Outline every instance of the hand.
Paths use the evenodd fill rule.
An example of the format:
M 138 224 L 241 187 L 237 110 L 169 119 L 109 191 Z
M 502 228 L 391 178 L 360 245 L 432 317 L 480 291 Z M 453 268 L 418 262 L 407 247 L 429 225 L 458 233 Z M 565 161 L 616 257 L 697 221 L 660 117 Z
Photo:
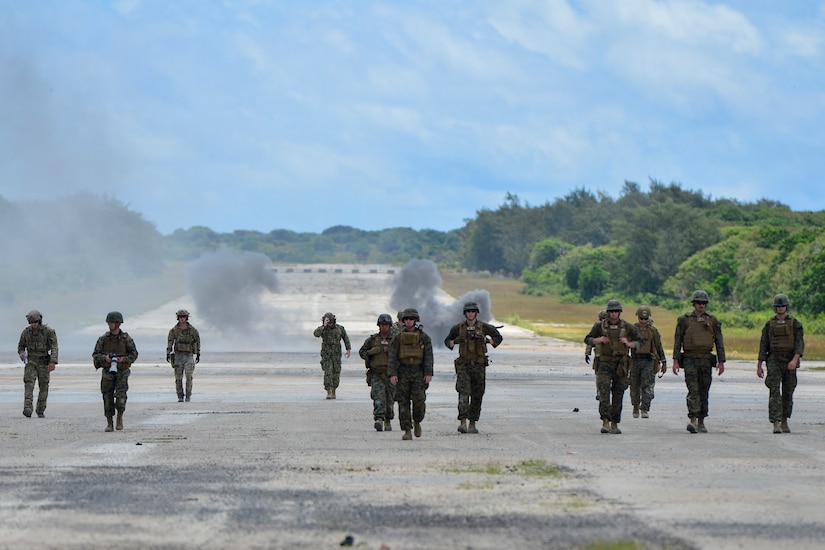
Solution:
M 346 358 L 350 358 L 351 352 L 351 350 L 347 349 L 345 353 Z
M 432 375 L 425 375 L 424 378 L 425 385 L 429 385 L 433 377 Z
M 758 364 L 757 367 L 756 372 L 759 379 L 760 377 L 760 379 L 764 377 L 764 372 L 763 368 L 761 364 Z
M 20 352 L 19 357 L 22 362 L 26 362 L 26 358 L 24 354 L 25 353 L 21 353 Z
M 588 366 L 591 362 L 591 358 L 590 355 L 585 354 L 585 361 Z
M 171 353 L 167 353 L 166 356 L 166 360 L 167 362 L 171 362 Z
M 200 354 L 198 354 L 200 353 L 196 354 L 195 361 L 196 364 L 199 363 L 200 358 Z
M 51 362 L 50 364 L 49 362 L 48 368 L 49 372 L 51 372 L 55 370 L 56 366 L 57 365 L 53 362 Z
M 448 348 L 453 351 L 455 343 L 454 340 L 450 340 L 448 344 Z
M 391 384 L 395 386 L 396 384 L 397 386 L 398 378 L 397 376 L 396 376 L 391 376 L 390 379 Z
M 662 374 L 666 373 L 667 369 L 667 365 L 666 361 L 662 361 L 660 366 L 660 370 L 661 374 Z
M 718 362 L 717 367 L 717 369 L 718 375 L 722 375 L 724 373 L 725 367 L 725 363 L 723 362 Z
M 674 359 L 672 370 L 673 374 L 678 376 L 680 368 L 680 365 L 678 360 Z

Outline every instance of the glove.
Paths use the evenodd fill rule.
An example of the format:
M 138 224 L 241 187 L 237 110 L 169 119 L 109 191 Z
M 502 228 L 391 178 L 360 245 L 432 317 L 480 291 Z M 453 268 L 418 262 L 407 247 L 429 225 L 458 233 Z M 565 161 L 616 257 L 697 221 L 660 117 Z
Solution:
M 591 362 L 591 358 L 590 355 L 585 355 L 585 361 L 588 366 Z
M 662 361 L 661 364 L 660 368 L 660 372 L 663 374 L 666 373 L 667 369 L 667 365 L 666 361 Z
M 199 363 L 200 358 L 200 354 L 198 353 L 195 358 L 195 363 Z
M 166 356 L 166 360 L 167 362 L 171 362 L 171 353 L 167 353 Z

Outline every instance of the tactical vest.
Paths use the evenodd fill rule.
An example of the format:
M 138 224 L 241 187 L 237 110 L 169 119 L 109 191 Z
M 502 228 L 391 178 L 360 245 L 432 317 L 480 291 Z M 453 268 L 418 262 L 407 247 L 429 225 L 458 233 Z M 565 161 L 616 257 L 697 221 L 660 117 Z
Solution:
M 416 365 L 422 363 L 424 355 L 424 346 L 420 339 L 420 334 L 416 331 L 411 332 L 405 331 L 396 336 L 401 339 L 398 353 L 399 361 L 403 363 Z
M 126 345 L 125 332 L 122 332 L 117 335 L 113 335 L 108 331 L 102 338 L 103 342 L 102 351 L 106 356 L 113 353 L 119 356 L 118 365 L 118 370 L 125 370 L 130 367 L 130 363 L 126 363 L 126 361 L 120 358 L 128 353 Z
M 652 354 L 656 352 L 655 344 L 654 340 L 655 334 L 653 327 L 649 325 L 643 329 L 640 325 L 635 325 L 644 343 L 640 347 L 636 349 L 636 354 Z
M 28 333 L 25 339 L 27 349 L 29 356 L 35 355 L 39 356 L 48 354 L 50 348 L 49 343 L 49 332 L 50 330 L 48 326 L 44 326 L 38 330 L 34 330 L 30 327 L 26 327 Z
M 177 326 L 174 329 L 174 351 L 177 353 L 195 353 L 195 345 L 196 341 L 194 337 L 194 332 L 191 326 L 187 324 L 187 327 L 182 329 Z
M 620 319 L 617 325 L 611 325 L 608 319 L 602 320 L 602 334 L 606 336 L 610 339 L 610 343 L 600 343 L 600 357 L 621 356 L 626 355 L 628 350 L 627 346 L 620 342 L 619 338 L 625 337 L 626 329 L 625 325 L 626 321 Z
M 466 322 L 459 324 L 459 334 L 458 338 L 459 346 L 459 355 L 462 360 L 468 362 L 475 364 L 486 364 L 487 360 L 487 349 L 486 336 L 484 335 L 482 325 L 477 322 L 472 328 Z
M 686 328 L 685 328 L 683 344 L 684 352 L 688 354 L 706 354 L 711 352 L 714 346 L 715 322 L 714 318 L 704 315 L 700 321 L 695 315 L 687 315 L 685 318 Z
M 770 338 L 770 352 L 786 352 L 793 351 L 795 347 L 794 321 L 792 317 L 788 316 L 783 321 L 776 318 L 771 319 L 769 332 Z
M 374 340 L 373 344 L 379 346 L 383 350 L 379 353 L 370 357 L 370 367 L 380 372 L 386 372 L 389 362 L 389 357 L 390 335 L 386 338 L 381 338 L 380 334 L 373 335 Z

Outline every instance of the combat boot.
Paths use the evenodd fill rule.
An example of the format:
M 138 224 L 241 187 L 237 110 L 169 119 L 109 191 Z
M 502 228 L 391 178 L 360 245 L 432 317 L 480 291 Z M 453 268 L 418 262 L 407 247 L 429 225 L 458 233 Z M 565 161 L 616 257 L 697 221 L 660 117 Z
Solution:
M 707 429 L 704 424 L 703 418 L 698 418 L 697 421 L 697 428 L 699 432 L 703 433 L 707 433 Z
M 641 410 L 641 418 L 645 419 L 649 418 L 649 412 L 646 410 Z
M 334 399 L 331 389 L 327 389 L 326 392 L 327 392 L 326 399 Z
M 184 396 L 182 395 L 178 395 L 178 402 L 183 402 L 184 400 Z
M 461 433 L 467 433 L 467 423 L 466 419 L 460 419 L 460 424 L 457 430 Z
M 122 419 L 123 415 L 123 411 L 119 410 L 118 412 L 117 410 L 116 426 L 115 426 L 117 430 L 123 430 L 123 421 Z
M 384 423 L 384 431 L 392 431 L 391 420 L 385 420 Z
M 603 424 L 602 425 L 601 429 L 601 433 L 605 434 L 610 433 L 610 424 L 609 420 L 605 418 L 606 419 L 602 419 Z
M 113 432 L 114 430 L 113 421 L 113 417 L 111 416 L 107 416 L 107 427 L 105 428 L 105 432 Z
M 635 418 L 639 418 L 639 415 L 640 413 L 638 405 L 634 405 L 633 407 L 632 416 Z
M 191 398 L 191 395 L 186 395 L 185 398 L 185 402 L 190 402 Z
M 773 432 L 774 434 L 778 434 L 782 433 L 781 422 L 779 421 L 773 421 Z
M 421 437 L 421 432 L 422 434 L 420 423 L 418 422 L 414 422 L 414 428 L 413 432 L 416 438 L 417 437 Z
M 331 399 L 336 399 L 336 389 L 334 388 L 333 387 L 330 391 Z
M 473 434 L 477 434 L 479 433 L 477 427 L 476 429 L 476 425 L 475 421 L 470 420 L 469 422 L 468 429 L 468 433 Z
M 384 423 L 382 419 L 376 419 L 374 423 L 374 426 L 375 430 L 379 432 L 383 431 L 384 427 Z
M 787 422 L 787 418 L 783 418 L 780 423 L 781 431 L 784 433 L 791 433 L 791 431 L 789 427 Z
M 691 416 L 690 421 L 687 425 L 687 430 L 691 433 L 697 433 L 698 431 L 698 422 L 696 418 Z
M 32 416 L 32 410 L 28 408 L 25 408 L 23 411 L 23 415 L 29 418 Z
M 402 440 L 412 440 L 412 435 L 410 429 L 405 429 L 402 438 Z
M 610 423 L 610 433 L 613 434 L 620 434 L 622 433 L 618 426 L 617 422 L 614 421 Z

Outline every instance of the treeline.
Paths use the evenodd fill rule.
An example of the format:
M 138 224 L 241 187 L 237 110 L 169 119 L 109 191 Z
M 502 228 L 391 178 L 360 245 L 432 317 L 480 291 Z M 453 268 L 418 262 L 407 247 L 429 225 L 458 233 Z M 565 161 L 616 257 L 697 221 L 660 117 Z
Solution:
M 460 230 L 445 232 L 427 229 L 422 230 L 400 227 L 374 231 L 362 230 L 347 226 L 333 226 L 318 234 L 277 229 L 267 233 L 245 230 L 237 230 L 230 233 L 218 233 L 206 227 L 196 226 L 187 230 L 179 229 L 165 238 L 166 253 L 170 259 L 189 260 L 196 259 L 204 252 L 211 251 L 223 246 L 235 249 L 262 253 L 279 263 L 404 263 L 413 258 L 431 259 L 441 265 L 460 266 Z

